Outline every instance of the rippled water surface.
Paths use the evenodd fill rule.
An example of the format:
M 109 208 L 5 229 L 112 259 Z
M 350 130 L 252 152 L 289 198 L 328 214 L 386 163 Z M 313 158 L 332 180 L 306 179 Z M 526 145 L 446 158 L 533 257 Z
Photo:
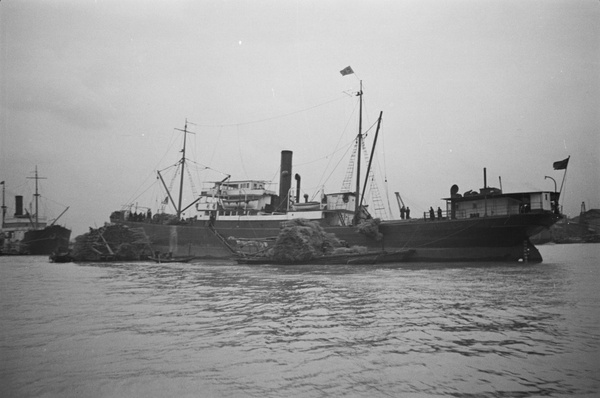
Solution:
M 120 264 L 52 264 L 44 257 L 0 257 L 0 397 L 152 397 L 181 396 L 198 397 L 420 397 L 435 396 L 484 397 L 595 396 L 600 393 L 600 244 L 540 246 L 544 264 L 491 264 L 409 265 L 382 267 L 354 266 L 316 267 L 245 266 L 219 260 L 185 264 L 126 263 Z

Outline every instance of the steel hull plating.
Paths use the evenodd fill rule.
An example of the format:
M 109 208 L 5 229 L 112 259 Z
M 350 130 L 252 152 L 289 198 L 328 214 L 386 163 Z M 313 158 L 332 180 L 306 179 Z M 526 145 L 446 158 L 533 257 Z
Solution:
M 355 245 L 365 246 L 371 250 L 392 250 L 415 249 L 415 254 L 411 257 L 411 261 L 441 262 L 446 261 L 514 261 L 525 260 L 535 262 L 543 261 L 541 256 L 533 244 L 529 241 L 529 237 L 554 224 L 560 217 L 554 214 L 546 212 L 494 217 L 487 217 L 457 220 L 444 220 L 426 221 L 422 219 L 383 222 L 378 226 L 383 238 L 379 240 L 358 233 L 356 228 L 339 226 L 324 226 L 327 232 L 333 233 L 350 246 Z M 225 221 L 217 220 L 214 225 L 215 233 L 205 224 L 171 225 L 124 221 L 120 222 L 133 227 L 142 227 L 152 243 L 153 250 L 172 253 L 177 256 L 186 256 L 231 258 L 233 254 L 232 249 L 251 253 L 265 248 L 268 243 L 274 241 L 281 229 L 281 221 Z
M 38 230 L 33 230 L 26 232 L 23 241 L 27 248 L 28 254 L 35 255 L 48 255 L 61 248 L 65 249 L 69 247 L 69 242 L 71 231 L 68 229 L 58 225 L 54 225 Z

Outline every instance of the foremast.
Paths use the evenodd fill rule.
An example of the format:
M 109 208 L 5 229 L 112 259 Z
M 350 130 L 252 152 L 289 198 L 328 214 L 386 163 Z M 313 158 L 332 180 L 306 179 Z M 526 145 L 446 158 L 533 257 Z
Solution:
M 182 151 L 182 156 L 178 163 L 181 165 L 181 172 L 179 190 L 178 196 L 178 200 L 177 205 L 172 196 L 170 191 L 165 182 L 160 171 L 156 171 L 167 193 L 169 199 L 176 210 L 176 215 L 178 220 L 181 220 L 182 213 L 200 199 L 199 198 L 184 208 L 182 208 L 184 177 L 186 158 L 186 152 L 187 134 L 196 134 L 187 130 L 188 120 L 187 122 L 187 118 L 184 125 L 184 129 L 174 129 L 184 133 L 183 146 Z
M 39 229 L 39 213 L 38 209 L 39 205 L 38 203 L 40 194 L 39 195 L 38 188 L 38 180 L 43 179 L 47 179 L 44 177 L 39 177 L 37 168 L 36 164 L 35 171 L 35 176 L 33 177 L 26 177 L 29 179 L 35 179 L 35 192 L 34 196 L 35 200 L 35 222 L 34 229 Z

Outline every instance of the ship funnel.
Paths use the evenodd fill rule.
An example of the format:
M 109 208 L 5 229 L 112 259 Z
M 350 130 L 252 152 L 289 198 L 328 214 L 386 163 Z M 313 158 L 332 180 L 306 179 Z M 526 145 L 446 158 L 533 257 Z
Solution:
M 15 217 L 24 215 L 23 214 L 23 196 L 18 195 L 16 196 L 15 197 L 15 211 L 14 215 Z
M 299 174 L 295 174 L 296 186 L 296 203 L 299 203 L 300 201 L 300 195 L 301 181 L 301 177 Z
M 457 197 L 458 195 L 459 189 L 458 185 L 455 184 L 451 186 L 450 193 L 451 198 Z
M 451 186 L 450 192 L 450 196 L 451 198 L 455 198 L 460 197 L 459 193 L 459 189 L 458 185 L 455 184 Z M 450 207 L 451 215 L 451 219 L 455 219 L 456 217 L 456 202 L 452 199 L 450 202 L 451 209 Z
M 279 209 L 286 210 L 289 199 L 288 197 L 291 186 L 292 170 L 292 156 L 293 152 L 288 150 L 281 151 L 280 181 L 279 186 Z
M 486 168 L 483 168 L 484 184 L 484 188 L 487 188 L 487 172 Z

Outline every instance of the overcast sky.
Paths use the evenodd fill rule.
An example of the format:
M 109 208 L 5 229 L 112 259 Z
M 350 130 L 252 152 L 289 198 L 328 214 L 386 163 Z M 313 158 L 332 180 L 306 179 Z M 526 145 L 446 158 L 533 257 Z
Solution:
M 383 111 L 376 165 L 383 197 L 388 196 L 397 215 L 393 193 L 398 191 L 415 214 L 440 205 L 454 183 L 462 192 L 483 187 L 483 167 L 487 168 L 488 184 L 509 191 L 554 190 L 553 176 L 560 187 L 564 172 L 552 170 L 552 162 L 571 157 L 563 193 L 565 212 L 577 216 L 583 201 L 589 209 L 600 207 L 600 2 L 596 0 L 438 1 L 140 1 L 122 0 L 0 1 L 1 87 L 0 180 L 5 180 L 9 213 L 14 212 L 14 194 L 32 195 L 34 167 L 40 170 L 42 195 L 52 201 L 48 211 L 56 215 L 66 206 L 71 206 L 60 222 L 73 229 L 73 237 L 107 221 L 111 212 L 132 201 L 146 207 L 142 193 L 155 179 L 155 172 L 177 162 L 185 120 L 189 120 L 188 157 L 208 170 L 191 174 L 196 179 L 218 180 L 231 173 L 233 179 L 262 179 L 277 182 L 280 150 L 294 151 L 294 172 L 302 174 L 303 192 L 312 196 L 323 184 L 328 192 L 340 191 L 349 159 L 348 147 L 357 131 L 357 92 L 361 79 L 364 86 L 364 130 L 368 130 Z M 338 71 L 350 65 L 356 74 L 343 76 Z M 370 148 L 373 136 L 372 128 L 365 144 Z

